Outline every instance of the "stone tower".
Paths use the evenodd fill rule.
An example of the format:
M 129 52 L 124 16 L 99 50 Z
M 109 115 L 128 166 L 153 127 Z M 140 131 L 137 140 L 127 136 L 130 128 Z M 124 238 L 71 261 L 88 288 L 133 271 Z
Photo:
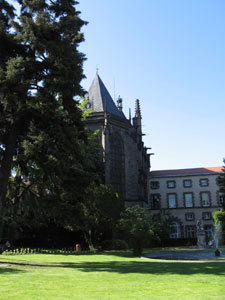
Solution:
M 144 206 L 147 204 L 147 176 L 149 169 L 149 156 L 142 140 L 141 115 L 139 100 L 136 100 L 136 104 L 135 115 L 133 119 L 133 123 L 124 116 L 122 109 L 122 100 L 120 97 L 117 101 L 117 107 L 98 74 L 97 73 L 88 92 L 88 98 L 87 105 L 92 111 L 91 115 L 87 118 L 86 122 L 89 129 L 94 130 L 99 130 L 99 134 L 104 154 L 105 176 L 105 184 L 112 184 L 115 188 L 125 200 L 127 206 L 137 204 Z

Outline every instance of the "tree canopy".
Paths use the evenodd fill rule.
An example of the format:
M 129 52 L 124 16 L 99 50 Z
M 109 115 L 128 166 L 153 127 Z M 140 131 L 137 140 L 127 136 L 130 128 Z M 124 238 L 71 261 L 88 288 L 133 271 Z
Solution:
M 218 177 L 218 183 L 220 190 L 221 195 L 222 193 L 223 198 L 224 200 L 225 199 L 225 166 L 223 167 L 223 171 Z M 222 208 L 223 206 L 223 210 L 225 210 L 225 202 L 223 199 Z M 225 165 L 225 158 L 223 161 Z
M 18 0 L 20 11 L 17 16 L 13 7 L 7 1 L 3 0 L 0 3 L 0 183 L 0 239 L 4 223 L 9 219 L 16 220 L 15 216 L 25 216 L 27 211 L 33 220 L 31 212 L 45 219 L 50 216 L 57 221 L 69 212 L 74 213 L 78 208 L 80 199 L 83 197 L 85 188 L 93 178 L 93 173 L 95 168 L 89 145 L 89 138 L 82 119 L 82 112 L 74 97 L 83 93 L 80 83 L 84 76 L 82 67 L 85 56 L 77 50 L 79 45 L 84 39 L 81 30 L 82 26 L 86 24 L 79 16 L 76 6 L 77 2 L 73 0 L 34 0 Z M 46 217 L 45 211 L 49 212 Z

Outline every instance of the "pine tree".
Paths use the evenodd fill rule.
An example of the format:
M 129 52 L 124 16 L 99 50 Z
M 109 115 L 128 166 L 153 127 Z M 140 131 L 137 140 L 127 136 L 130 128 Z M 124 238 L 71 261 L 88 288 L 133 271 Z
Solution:
M 72 0 L 55 1 L 39 0 L 18 0 L 21 10 L 18 21 L 13 21 L 14 16 L 13 9 L 6 1 L 1 2 L 0 29 L 0 35 L 1 41 L 6 40 L 1 45 L 0 85 L 0 175 L 0 219 L 5 220 L 15 215 L 15 210 L 19 215 L 24 207 L 29 208 L 29 205 L 24 206 L 22 201 L 27 193 L 31 193 L 29 199 L 37 199 L 30 203 L 31 210 L 36 200 L 39 211 L 44 215 L 48 208 L 51 207 L 51 217 L 59 218 L 60 212 L 63 219 L 63 210 L 68 212 L 69 208 L 74 213 L 83 194 L 84 189 L 90 179 L 90 163 L 85 154 L 87 147 L 87 135 L 82 118 L 82 113 L 74 97 L 83 93 L 80 83 L 83 77 L 82 65 L 85 58 L 83 54 L 78 51 L 78 46 L 83 40 L 83 35 L 80 31 L 85 22 L 79 18 L 79 13 L 74 6 L 78 3 Z M 0 237 L 3 224 L 1 224 Z M 12 170 L 16 173 L 12 176 Z

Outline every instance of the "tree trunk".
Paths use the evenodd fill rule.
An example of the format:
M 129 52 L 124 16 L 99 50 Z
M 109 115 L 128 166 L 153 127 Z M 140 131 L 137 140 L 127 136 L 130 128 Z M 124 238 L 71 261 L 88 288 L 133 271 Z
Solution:
M 87 230 L 89 231 L 85 231 L 84 234 L 85 241 L 88 245 L 89 249 L 90 250 L 94 248 L 92 241 L 92 237 L 91 230 Z
M 6 197 L 9 178 L 11 174 L 11 172 L 13 157 L 15 151 L 16 143 L 17 129 L 15 125 L 13 125 L 9 131 L 8 135 L 6 140 L 5 147 L 3 154 L 3 157 L 0 163 L 0 215 L 0 240 L 1 240 L 3 232 L 4 224 L 4 219 L 6 208 Z

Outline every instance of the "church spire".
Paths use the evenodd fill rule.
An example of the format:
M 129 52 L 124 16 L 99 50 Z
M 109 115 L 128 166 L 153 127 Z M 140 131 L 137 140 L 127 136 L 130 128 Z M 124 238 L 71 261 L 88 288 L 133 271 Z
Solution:
M 136 129 L 136 130 L 141 136 L 142 132 L 142 128 L 141 119 L 142 119 L 140 107 L 140 103 L 139 99 L 136 99 L 135 106 L 135 117 L 133 119 L 133 125 Z
M 136 99 L 135 108 L 135 117 L 138 118 L 143 118 L 141 116 L 140 103 L 139 99 Z
M 124 119 L 126 119 L 125 118 L 122 112 L 122 102 L 120 102 L 119 109 L 118 108 L 114 102 L 112 98 L 101 79 L 97 72 L 90 88 L 88 92 L 89 98 L 89 100 L 91 103 L 92 112 L 106 112 L 120 117 Z

